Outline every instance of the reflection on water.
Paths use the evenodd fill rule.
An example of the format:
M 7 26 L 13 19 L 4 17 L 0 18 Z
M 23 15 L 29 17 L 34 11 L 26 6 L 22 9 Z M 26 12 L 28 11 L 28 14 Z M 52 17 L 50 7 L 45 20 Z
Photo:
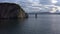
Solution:
M 12 34 L 10 33 L 14 34 L 12 33 L 16 34 L 13 32 L 16 30 L 18 29 L 16 29 L 18 25 L 17 26 L 18 22 L 17 20 L 9 20 L 5 19 L 7 20 L 0 20 L 0 34 Z
M 33 14 L 33 16 L 32 16 L 31 14 L 30 17 L 27 19 L 12 19 L 8 20 L 10 19 L 0 20 L 0 34 L 60 34 L 60 15 L 38 15 L 36 19 Z
M 21 25 L 23 25 L 23 24 L 25 20 L 26 19 L 0 19 L 0 34 L 21 34 L 22 29 L 21 31 L 22 27 Z

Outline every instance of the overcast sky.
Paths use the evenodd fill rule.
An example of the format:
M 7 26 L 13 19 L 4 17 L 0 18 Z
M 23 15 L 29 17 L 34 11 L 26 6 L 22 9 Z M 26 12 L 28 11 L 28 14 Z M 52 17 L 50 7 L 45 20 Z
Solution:
M 55 11 L 55 7 L 57 7 L 57 8 L 60 12 L 60 0 L 0 0 L 0 2 L 7 2 L 16 3 L 20 5 L 25 11 L 26 12 L 47 12 L 51 10 L 52 8 L 53 10 L 54 11 Z

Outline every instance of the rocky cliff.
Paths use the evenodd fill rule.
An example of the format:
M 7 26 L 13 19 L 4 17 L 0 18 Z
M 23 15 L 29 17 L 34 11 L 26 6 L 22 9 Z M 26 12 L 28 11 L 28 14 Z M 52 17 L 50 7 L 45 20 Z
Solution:
M 0 18 L 25 18 L 29 16 L 25 13 L 25 12 L 18 4 L 12 3 L 0 3 Z
M 20 11 L 18 15 L 18 18 L 28 18 L 27 12 L 26 14 L 25 11 L 22 9 L 20 9 Z

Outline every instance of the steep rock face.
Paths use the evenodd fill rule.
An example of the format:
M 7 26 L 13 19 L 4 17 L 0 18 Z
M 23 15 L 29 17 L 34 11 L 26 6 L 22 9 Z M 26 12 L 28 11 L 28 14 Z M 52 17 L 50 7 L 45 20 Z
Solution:
M 24 15 L 26 15 L 22 8 L 17 4 L 13 3 L 0 3 L 0 18 L 14 18 L 19 17 L 17 18 L 22 18 L 27 17 Z
M 27 12 L 26 14 L 23 9 L 20 9 L 20 11 L 18 17 L 19 18 L 28 18 Z

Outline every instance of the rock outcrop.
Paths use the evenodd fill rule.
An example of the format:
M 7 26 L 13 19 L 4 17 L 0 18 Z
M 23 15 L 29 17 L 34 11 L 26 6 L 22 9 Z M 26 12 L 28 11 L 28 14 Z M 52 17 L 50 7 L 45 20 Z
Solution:
M 26 13 L 24 13 L 26 12 L 22 9 L 21 8 L 18 16 L 18 18 L 28 18 L 28 14 Z
M 24 12 L 24 11 L 18 4 L 12 3 L 0 3 L 0 18 L 25 18 L 29 16 Z

